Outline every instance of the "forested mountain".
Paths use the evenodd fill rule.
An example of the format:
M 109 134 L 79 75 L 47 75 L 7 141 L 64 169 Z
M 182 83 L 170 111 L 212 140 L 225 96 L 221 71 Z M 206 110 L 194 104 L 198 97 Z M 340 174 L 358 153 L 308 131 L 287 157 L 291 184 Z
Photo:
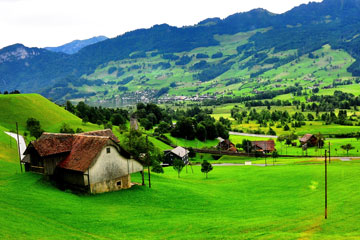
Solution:
M 108 39 L 107 37 L 103 36 L 99 36 L 88 39 L 82 40 L 75 40 L 69 43 L 56 47 L 46 47 L 45 49 L 49 50 L 49 51 L 66 53 L 67 54 L 72 54 L 76 53 L 81 49 L 92 44 L 94 44 L 105 40 Z
M 52 52 L 44 49 L 30 48 L 17 44 L 0 50 L 0 91 L 17 89 L 23 92 L 40 92 L 56 100 L 67 99 L 88 98 L 95 102 L 108 101 L 114 102 L 132 92 L 141 91 L 146 92 L 148 98 L 158 97 L 164 94 L 181 95 L 211 94 L 223 86 L 232 86 L 232 94 L 236 96 L 250 91 L 242 92 L 245 83 L 251 85 L 252 90 L 259 89 L 257 82 L 265 82 L 269 84 L 280 79 L 293 79 L 292 83 L 281 84 L 280 89 L 296 83 L 302 85 L 301 80 L 317 77 L 320 70 L 329 71 L 327 81 L 332 82 L 339 78 L 345 80 L 352 76 L 360 76 L 360 0 L 325 0 L 320 3 L 311 3 L 297 7 L 283 14 L 274 14 L 262 9 L 256 9 L 249 12 L 234 14 L 224 19 L 214 18 L 204 20 L 193 26 L 179 28 L 166 25 L 156 25 L 148 29 L 140 29 L 90 45 L 71 55 Z M 310 71 L 302 69 L 303 74 L 280 74 L 275 71 L 289 71 L 295 65 L 300 65 L 310 59 L 314 66 L 318 64 L 319 69 Z M 334 63 L 334 56 L 343 56 L 341 62 Z

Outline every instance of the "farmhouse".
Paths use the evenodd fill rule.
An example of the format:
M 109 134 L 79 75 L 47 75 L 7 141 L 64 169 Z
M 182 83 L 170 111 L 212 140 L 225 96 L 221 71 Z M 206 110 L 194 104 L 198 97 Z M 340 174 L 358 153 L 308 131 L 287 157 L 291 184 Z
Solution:
M 164 163 L 167 164 L 172 165 L 175 159 L 179 159 L 183 161 L 186 165 L 188 163 L 189 159 L 188 155 L 189 151 L 186 149 L 180 146 L 177 147 L 171 150 L 165 150 L 164 153 Z
M 219 140 L 219 144 L 218 142 L 217 148 L 222 150 L 225 151 L 230 151 L 237 152 L 237 150 L 235 146 L 235 144 L 234 144 L 228 139 L 224 140 L 226 139 L 218 138 Z
M 43 133 L 39 139 L 30 143 L 24 153 L 25 157 L 22 161 L 25 165 L 25 170 L 41 174 L 55 181 L 60 184 L 64 184 L 76 189 L 87 190 L 91 193 L 98 193 L 130 188 L 132 186 L 130 175 L 131 173 L 140 172 L 143 174 L 143 166 L 138 162 L 130 158 L 129 154 L 122 149 L 119 145 L 119 141 L 110 129 L 105 130 L 77 134 L 69 134 Z
M 269 153 L 275 151 L 275 144 L 273 140 L 268 140 L 266 141 L 251 141 L 252 148 L 256 151 L 265 153 Z
M 317 141 L 317 139 L 315 135 L 311 134 L 305 134 L 301 139 L 300 137 L 300 141 L 299 139 L 301 146 L 302 146 L 306 144 L 308 146 L 306 147 L 311 147 L 316 145 Z

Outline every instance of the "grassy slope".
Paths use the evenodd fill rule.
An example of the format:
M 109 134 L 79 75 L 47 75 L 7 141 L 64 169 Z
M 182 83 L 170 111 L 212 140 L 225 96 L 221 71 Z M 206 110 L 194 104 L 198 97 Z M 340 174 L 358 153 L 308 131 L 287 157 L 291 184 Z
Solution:
M 360 237 L 359 224 L 360 206 L 358 200 L 360 196 L 358 185 L 360 173 L 359 162 L 347 163 L 334 163 L 329 168 L 329 218 L 326 222 L 323 218 L 323 165 L 295 165 L 271 167 L 215 167 L 206 180 L 199 167 L 194 167 L 194 174 L 182 172 L 180 180 L 173 169 L 167 168 L 164 175 L 152 174 L 152 189 L 137 186 L 129 190 L 103 194 L 95 196 L 77 195 L 60 191 L 41 179 L 39 175 L 29 173 L 15 174 L 16 163 L 8 164 L 0 159 L 0 216 L 0 239 L 17 239 L 21 238 L 32 239 L 46 238 L 99 239 L 111 238 L 136 239 L 174 238 L 179 239 L 293 239 L 355 239 Z M 135 175 L 134 180 L 140 181 L 140 175 Z
M 19 123 L 20 132 L 25 131 L 26 121 L 30 116 L 39 120 L 42 128 L 46 131 L 53 132 L 58 132 L 62 123 L 67 122 L 73 129 L 81 128 L 85 131 L 93 130 L 100 128 L 96 125 L 88 123 L 84 126 L 81 119 L 72 114 L 38 94 L 13 94 L 9 95 L 0 95 L 0 125 L 9 130 L 14 131 L 15 129 L 15 122 Z

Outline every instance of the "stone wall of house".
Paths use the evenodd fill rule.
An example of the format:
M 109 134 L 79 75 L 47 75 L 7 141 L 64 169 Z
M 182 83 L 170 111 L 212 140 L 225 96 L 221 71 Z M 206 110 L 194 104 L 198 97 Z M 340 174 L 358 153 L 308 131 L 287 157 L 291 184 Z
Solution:
M 126 175 L 121 177 L 110 180 L 108 180 L 101 182 L 94 183 L 90 183 L 90 189 L 93 194 L 106 192 L 115 191 L 123 189 L 126 189 L 131 187 L 131 180 L 130 175 Z

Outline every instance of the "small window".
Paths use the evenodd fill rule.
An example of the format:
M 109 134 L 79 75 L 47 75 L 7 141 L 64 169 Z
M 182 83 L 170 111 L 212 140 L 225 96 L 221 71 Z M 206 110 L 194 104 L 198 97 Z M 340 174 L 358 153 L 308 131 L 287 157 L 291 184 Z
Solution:
M 121 181 L 119 181 L 115 184 L 118 186 L 121 186 Z
M 109 146 L 106 150 L 106 153 L 109 154 L 110 153 L 110 149 Z

